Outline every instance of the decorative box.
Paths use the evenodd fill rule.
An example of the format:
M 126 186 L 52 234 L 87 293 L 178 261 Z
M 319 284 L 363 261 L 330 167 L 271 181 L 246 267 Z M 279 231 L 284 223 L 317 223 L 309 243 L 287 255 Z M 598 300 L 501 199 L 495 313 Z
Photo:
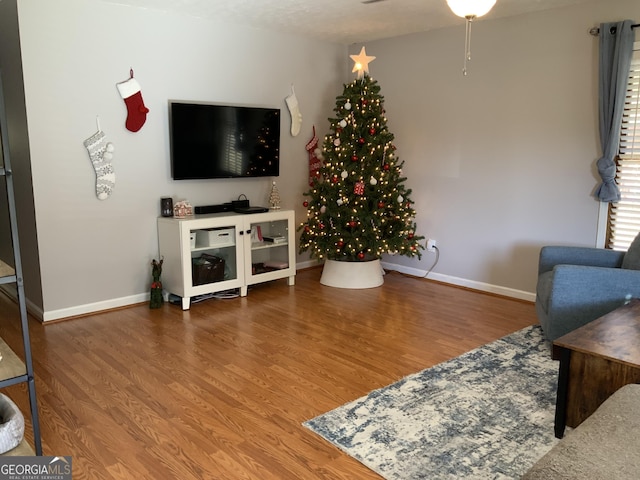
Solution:
M 210 247 L 217 248 L 235 245 L 235 228 L 212 228 L 210 229 L 203 229 L 197 231 L 196 243 L 197 247 Z

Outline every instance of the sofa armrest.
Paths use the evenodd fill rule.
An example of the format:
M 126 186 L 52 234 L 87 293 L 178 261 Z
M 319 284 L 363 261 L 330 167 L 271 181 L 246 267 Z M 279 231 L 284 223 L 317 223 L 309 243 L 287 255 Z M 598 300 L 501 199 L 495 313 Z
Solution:
M 550 271 L 557 265 L 578 265 L 613 268 L 618 268 L 621 266 L 625 253 L 623 252 L 599 248 L 567 246 L 544 246 L 540 252 L 538 274 Z

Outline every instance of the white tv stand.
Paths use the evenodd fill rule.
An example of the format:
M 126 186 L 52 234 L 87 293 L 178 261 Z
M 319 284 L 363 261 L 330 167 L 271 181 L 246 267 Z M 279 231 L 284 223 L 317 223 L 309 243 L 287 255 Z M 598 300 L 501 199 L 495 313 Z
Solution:
M 255 214 L 221 213 L 189 216 L 184 218 L 159 217 L 157 222 L 160 256 L 164 259 L 161 279 L 165 290 L 182 298 L 182 310 L 189 310 L 191 297 L 239 288 L 241 296 L 246 296 L 249 285 L 278 279 L 287 278 L 289 287 L 295 285 L 295 249 L 294 210 L 278 210 Z M 224 260 L 224 265 L 211 263 L 206 260 L 208 255 Z

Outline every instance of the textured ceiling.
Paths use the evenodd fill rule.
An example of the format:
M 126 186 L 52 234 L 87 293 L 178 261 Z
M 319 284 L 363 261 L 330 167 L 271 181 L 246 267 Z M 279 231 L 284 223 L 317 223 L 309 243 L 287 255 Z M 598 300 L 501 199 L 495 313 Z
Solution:
M 307 36 L 343 44 L 369 41 L 450 26 L 463 24 L 463 20 L 452 13 L 444 0 L 382 0 L 378 1 L 366 0 L 102 0 L 107 2 L 186 15 L 232 22 L 250 26 Z M 495 6 L 485 18 L 498 18 L 582 3 L 593 0 L 498 0 Z

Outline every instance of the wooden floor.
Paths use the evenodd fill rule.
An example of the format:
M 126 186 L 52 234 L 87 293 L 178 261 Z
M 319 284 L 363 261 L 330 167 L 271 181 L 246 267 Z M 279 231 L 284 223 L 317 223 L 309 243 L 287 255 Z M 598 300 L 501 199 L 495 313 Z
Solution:
M 536 322 L 533 304 L 466 290 L 396 273 L 387 274 L 383 287 L 365 290 L 345 290 L 321 286 L 319 268 L 298 273 L 295 287 L 287 287 L 285 279 L 253 287 L 246 298 L 204 301 L 185 311 L 171 304 L 154 311 L 143 305 L 44 326 L 32 320 L 31 330 L 44 455 L 72 455 L 74 480 L 127 479 L 376 479 L 380 477 L 303 427 L 302 422 L 420 370 L 446 360 Z M 17 307 L 0 294 L 0 335 L 15 349 L 19 344 Z M 3 390 L 27 413 L 26 389 L 21 385 Z

